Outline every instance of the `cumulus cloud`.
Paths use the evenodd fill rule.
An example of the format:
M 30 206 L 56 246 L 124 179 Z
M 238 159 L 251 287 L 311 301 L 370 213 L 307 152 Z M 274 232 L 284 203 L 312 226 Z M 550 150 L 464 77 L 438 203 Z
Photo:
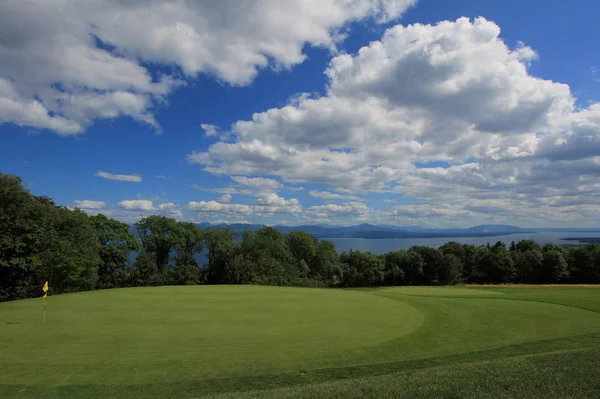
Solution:
M 214 201 L 205 201 L 195 202 L 193 201 L 188 203 L 188 209 L 193 212 L 207 213 L 226 214 L 224 215 L 232 214 L 236 214 L 249 215 L 253 214 L 252 207 L 248 205 L 236 204 L 225 204 Z
M 472 216 L 471 212 L 459 206 L 427 204 L 421 204 L 417 205 L 404 205 L 393 207 L 392 216 L 415 218 L 449 217 L 458 218 L 468 216 Z
M 97 172 L 96 172 L 95 176 L 101 177 L 105 179 L 112 180 L 121 181 L 136 182 L 138 183 L 142 181 L 142 177 L 138 175 L 132 175 L 114 174 L 103 171 L 99 171 Z
M 154 205 L 154 202 L 150 200 L 123 200 L 118 204 L 121 209 L 119 212 L 113 212 L 114 216 L 126 220 L 136 220 L 139 216 L 158 215 L 166 216 L 180 220 L 184 220 L 185 217 L 180 207 L 173 203 L 165 203 Z M 132 211 L 136 213 L 136 215 L 131 215 Z
M 227 187 L 209 187 L 193 184 L 191 188 L 201 191 L 208 192 L 212 192 L 233 195 L 231 194 L 244 195 L 253 196 L 256 192 L 252 190 L 247 188 L 241 188 L 229 186 Z
M 214 143 L 207 151 L 190 153 L 187 161 L 203 165 L 205 171 L 216 174 L 254 174 L 276 176 L 284 182 L 322 184 L 335 191 L 353 193 L 386 192 L 423 200 L 431 205 L 451 201 L 459 203 L 459 210 L 440 208 L 432 218 L 470 217 L 484 219 L 495 213 L 494 220 L 506 217 L 499 212 L 473 212 L 486 210 L 513 209 L 516 220 L 530 221 L 528 214 L 521 211 L 529 206 L 550 206 L 550 199 L 564 201 L 569 192 L 585 193 L 585 199 L 600 194 L 597 177 L 600 154 L 600 104 L 578 107 L 568 85 L 532 76 L 527 68 L 541 56 L 521 41 L 512 49 L 501 38 L 500 26 L 483 18 L 472 20 L 461 18 L 432 25 L 395 26 L 387 30 L 381 39 L 362 48 L 355 54 L 341 54 L 333 58 L 325 72 L 328 78 L 326 94 L 320 97 L 304 94 L 297 95 L 285 106 L 254 114 L 251 120 L 234 122 L 231 131 L 232 141 Z M 538 214 L 557 220 L 570 215 L 571 209 L 565 207 L 541 208 Z M 471 204 L 469 200 L 501 200 L 493 206 Z M 449 167 L 419 167 L 434 161 L 446 163 Z M 343 210 L 329 204 L 313 211 Z M 340 199 L 341 194 L 330 193 L 329 199 Z M 397 217 L 417 217 L 398 213 Z
M 195 184 L 190 187 L 202 191 L 211 192 L 215 192 L 227 195 L 241 195 L 259 197 L 281 190 L 300 191 L 305 189 L 302 187 L 295 187 L 285 186 L 278 181 L 273 179 L 258 177 L 236 176 L 231 176 L 231 178 L 235 184 L 230 186 L 222 187 L 207 187 Z
M 308 207 L 307 212 L 314 215 L 314 217 L 321 218 L 331 221 L 333 219 L 340 217 L 351 217 L 352 220 L 357 221 L 367 220 L 369 218 L 370 208 L 364 204 L 359 202 L 348 202 L 343 205 L 330 204 Z
M 158 209 L 164 211 L 169 211 L 177 208 L 177 206 L 173 203 L 162 203 L 164 204 L 159 204 Z
M 201 124 L 201 127 L 204 131 L 206 136 L 210 137 L 213 136 L 217 136 L 219 132 L 219 128 L 215 125 L 209 124 L 203 124 L 205 123 Z
M 328 199 L 353 200 L 360 201 L 363 199 L 361 198 L 356 196 L 348 195 L 343 195 L 326 191 L 322 191 L 314 190 L 309 192 L 309 195 L 316 198 Z
M 217 198 L 216 202 L 224 204 L 230 203 L 232 199 L 232 195 L 230 194 L 224 194 Z
M 185 218 L 179 206 L 173 203 L 164 203 L 158 205 L 155 210 L 157 214 L 174 218 L 179 220 L 183 220 Z
M 72 204 L 73 208 L 78 208 L 86 210 L 98 210 L 107 207 L 106 203 L 102 201 L 84 200 L 75 200 Z
M 119 202 L 119 206 L 123 209 L 130 211 L 141 211 L 150 212 L 155 210 L 155 208 L 152 201 L 148 200 L 124 200 Z
M 123 1 L 101 0 L 90 2 L 50 0 L 4 0 L 0 5 L 0 121 L 37 128 L 47 128 L 64 135 L 82 133 L 94 120 L 127 116 L 147 124 L 159 133 L 160 127 L 152 114 L 153 106 L 161 102 L 174 88 L 200 73 L 214 74 L 220 81 L 235 85 L 248 85 L 262 67 L 289 68 L 304 61 L 303 48 L 306 44 L 334 49 L 344 35 L 340 32 L 348 23 L 366 18 L 385 23 L 399 17 L 416 0 L 365 0 L 361 1 L 315 0 L 281 1 L 277 0 L 247 1 L 228 0 L 224 1 L 143 0 Z M 150 63 L 175 67 L 172 72 L 152 73 L 144 66 Z
M 237 183 L 247 186 L 255 188 L 261 190 L 274 190 L 278 189 L 282 187 L 280 183 L 273 179 L 264 178 L 256 177 L 251 178 L 243 176 L 231 176 L 231 179 Z
M 291 199 L 287 200 L 281 197 L 274 193 L 270 193 L 263 196 L 259 198 L 255 201 L 255 210 L 260 213 L 300 213 L 302 210 L 300 203 L 297 199 Z
M 309 192 L 309 195 L 316 198 L 331 199 L 343 199 L 345 198 L 342 194 L 333 193 L 325 191 L 320 191 L 314 190 Z
M 285 190 L 294 191 L 303 191 L 306 189 L 302 186 L 296 186 L 298 187 L 290 186 L 285 186 L 284 188 Z
M 270 193 L 256 199 L 253 205 L 241 204 L 233 204 L 225 202 L 211 201 L 189 202 L 187 206 L 188 210 L 198 213 L 208 218 L 222 218 L 230 220 L 242 217 L 270 217 L 276 214 L 298 214 L 302 212 L 302 208 L 300 202 L 296 199 L 287 199 L 280 197 L 274 193 Z

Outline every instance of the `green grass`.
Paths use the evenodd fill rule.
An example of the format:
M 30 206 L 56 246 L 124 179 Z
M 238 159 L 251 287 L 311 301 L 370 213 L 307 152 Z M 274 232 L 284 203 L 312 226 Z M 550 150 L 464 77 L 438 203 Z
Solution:
M 586 398 L 597 397 L 600 387 L 600 381 L 593 369 L 598 366 L 599 349 L 584 349 L 537 355 L 520 356 L 493 361 L 485 361 L 392 374 L 355 380 L 338 381 L 324 384 L 302 385 L 294 387 L 214 396 L 221 399 L 232 398 L 345 398 L 347 399 L 371 397 L 376 398 L 435 398 L 439 397 L 482 398 Z M 573 367 L 564 367 L 570 363 Z
M 193 286 L 120 289 L 55 296 L 48 299 L 47 323 L 43 326 L 41 299 L 0 303 L 0 397 L 17 398 L 40 397 L 70 398 L 99 397 L 191 398 L 212 395 L 227 397 L 288 397 L 587 397 L 600 395 L 600 384 L 586 377 L 600 367 L 600 289 L 540 288 L 399 287 L 364 290 L 334 290 L 243 286 Z

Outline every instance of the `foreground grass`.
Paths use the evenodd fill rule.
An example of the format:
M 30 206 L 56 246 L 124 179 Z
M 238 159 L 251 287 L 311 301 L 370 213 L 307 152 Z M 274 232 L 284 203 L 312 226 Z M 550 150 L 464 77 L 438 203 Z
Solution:
M 214 398 L 237 398 L 241 399 L 260 398 L 344 398 L 348 399 L 369 397 L 376 398 L 571 398 L 588 398 L 597 397 L 600 390 L 600 380 L 597 376 L 597 371 L 600 367 L 600 349 L 582 349 L 545 354 L 522 356 L 499 360 L 478 362 L 397 373 L 376 377 L 369 377 L 321 384 L 305 385 L 288 388 L 219 395 Z
M 0 305 L 0 397 L 44 397 L 67 398 L 102 397 L 191 398 L 205 395 L 287 397 L 462 397 L 472 391 L 472 397 L 519 397 L 518 392 L 528 397 L 591 397 L 600 395 L 600 388 L 584 376 L 595 373 L 600 345 L 600 291 L 592 289 L 553 289 L 405 287 L 352 291 L 256 287 L 162 287 L 156 288 L 103 291 L 53 297 L 49 323 L 41 329 L 39 301 L 17 301 Z M 545 373 L 535 373 L 537 361 L 554 365 Z M 548 385 L 545 380 L 554 378 L 556 382 Z M 499 369 L 498 378 L 485 377 L 493 375 Z M 497 385 L 503 381 L 513 388 Z

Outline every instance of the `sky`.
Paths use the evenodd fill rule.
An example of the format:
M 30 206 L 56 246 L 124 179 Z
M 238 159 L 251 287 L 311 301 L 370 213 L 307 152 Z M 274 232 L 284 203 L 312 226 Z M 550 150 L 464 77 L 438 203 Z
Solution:
M 600 35 L 597 25 L 600 3 L 594 0 L 498 1 L 472 0 L 195 0 L 5 0 L 0 3 L 0 172 L 18 175 L 33 194 L 51 197 L 60 205 L 101 213 L 130 223 L 153 213 L 191 222 L 349 225 L 363 223 L 436 227 L 465 227 L 481 224 L 511 224 L 523 227 L 599 227 L 600 223 Z

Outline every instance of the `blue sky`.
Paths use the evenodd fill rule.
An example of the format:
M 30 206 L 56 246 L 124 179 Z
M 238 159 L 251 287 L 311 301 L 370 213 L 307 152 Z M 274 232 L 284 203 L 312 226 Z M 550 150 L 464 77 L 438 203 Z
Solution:
M 375 223 L 434 226 L 465 226 L 483 223 L 508 223 L 523 226 L 599 226 L 600 217 L 600 57 L 595 17 L 600 14 L 598 1 L 499 2 L 466 0 L 363 0 L 351 6 L 338 0 L 285 2 L 250 2 L 240 10 L 234 1 L 185 3 L 181 1 L 132 2 L 129 7 L 106 1 L 100 10 L 81 4 L 54 10 L 51 1 L 5 2 L 0 10 L 0 63 L 0 172 L 19 175 L 34 194 L 51 196 L 60 205 L 83 208 L 90 213 L 101 212 L 129 222 L 153 212 L 191 221 L 305 224 L 310 223 L 334 224 Z

